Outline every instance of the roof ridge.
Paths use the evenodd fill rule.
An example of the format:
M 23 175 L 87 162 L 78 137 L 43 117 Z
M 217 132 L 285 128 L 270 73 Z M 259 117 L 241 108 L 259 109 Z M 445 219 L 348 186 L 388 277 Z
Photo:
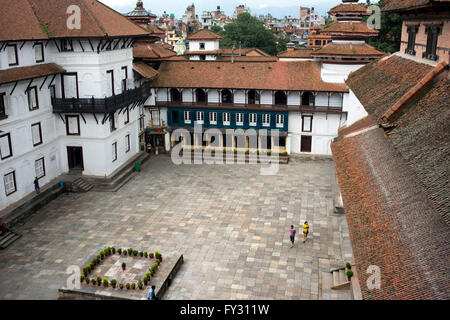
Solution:
M 36 12 L 33 6 L 30 2 L 29 0 L 24 1 L 28 4 L 31 9 L 33 13 L 33 14 L 38 22 L 39 23 L 39 27 L 46 36 L 47 39 L 50 38 L 48 34 L 42 30 L 42 26 L 41 28 L 42 25 L 48 26 L 46 24 L 41 21 L 36 13 Z
M 429 72 L 413 87 L 397 101 L 397 103 L 387 110 L 381 118 L 384 123 L 386 123 L 392 120 L 393 116 L 399 113 L 407 103 L 411 101 L 422 89 L 428 85 L 450 65 L 444 61 L 440 63 Z
M 103 27 L 95 17 L 95 16 L 89 9 L 87 5 L 86 5 L 84 0 L 79 0 L 80 2 L 86 10 L 88 14 L 93 21 L 103 33 L 104 35 L 108 35 L 108 34 Z M 98 3 L 100 2 L 98 1 L 94 0 Z

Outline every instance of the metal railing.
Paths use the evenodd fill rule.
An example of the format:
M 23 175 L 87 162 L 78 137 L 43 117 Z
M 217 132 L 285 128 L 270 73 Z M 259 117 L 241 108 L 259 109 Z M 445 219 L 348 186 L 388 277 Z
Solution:
M 103 98 L 52 98 L 53 112 L 58 113 L 111 113 L 121 108 L 123 108 L 140 101 L 145 102 L 150 95 L 150 85 L 144 85 L 142 86 L 131 90 L 127 90 L 121 94 Z

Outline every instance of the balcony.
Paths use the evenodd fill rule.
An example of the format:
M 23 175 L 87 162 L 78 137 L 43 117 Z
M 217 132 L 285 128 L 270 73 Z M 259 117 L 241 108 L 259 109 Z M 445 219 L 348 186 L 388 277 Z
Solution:
M 205 109 L 214 109 L 243 110 L 266 111 L 282 111 L 286 112 L 290 111 L 311 112 L 323 112 L 331 114 L 343 114 L 348 113 L 343 111 L 341 107 L 321 106 L 306 106 L 294 105 L 262 104 L 247 104 L 225 103 L 216 103 L 194 102 L 163 102 L 156 102 L 157 107 L 198 109 L 196 108 Z
M 143 85 L 141 87 L 126 91 L 120 94 L 109 97 L 101 98 L 52 98 L 53 112 L 57 113 L 112 113 L 119 109 L 123 108 L 140 101 L 145 102 L 150 95 L 150 85 Z

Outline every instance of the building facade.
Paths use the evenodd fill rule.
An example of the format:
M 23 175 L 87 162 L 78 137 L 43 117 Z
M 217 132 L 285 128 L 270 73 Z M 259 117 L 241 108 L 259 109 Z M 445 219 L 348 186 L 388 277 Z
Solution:
M 34 191 L 33 180 L 38 177 L 42 187 L 63 173 L 71 171 L 98 178 L 108 177 L 139 152 L 139 134 L 141 127 L 142 106 L 151 92 L 134 79 L 132 45 L 137 38 L 146 36 L 146 32 L 99 2 L 74 1 L 81 7 L 86 27 L 82 27 L 74 34 L 65 26 L 65 19 L 55 19 L 55 15 L 66 17 L 65 10 L 52 8 L 49 3 L 30 0 L 21 0 L 2 12 L 2 27 L 7 26 L 0 34 L 0 83 L 0 147 L 1 152 L 0 171 L 4 181 L 0 185 L 0 207 L 4 208 Z M 20 10 L 29 22 L 24 31 L 22 22 L 12 17 Z M 111 16 L 115 18 L 114 24 L 120 28 L 118 33 L 110 23 Z M 40 24 L 43 20 L 47 23 L 49 32 L 45 32 Z M 94 18 L 101 27 L 92 27 Z M 75 2 L 66 1 L 67 7 Z

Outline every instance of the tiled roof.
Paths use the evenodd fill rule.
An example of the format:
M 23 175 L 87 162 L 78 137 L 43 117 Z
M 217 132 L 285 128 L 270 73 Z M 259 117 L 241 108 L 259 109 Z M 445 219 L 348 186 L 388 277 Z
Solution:
M 367 44 L 346 44 L 334 43 L 332 42 L 312 53 L 312 56 L 326 56 L 330 55 L 347 56 L 376 56 L 380 57 L 386 54 L 382 52 Z
M 208 51 L 202 50 L 204 51 L 188 51 L 190 50 L 184 52 L 185 55 L 218 55 L 220 52 L 220 50 Z
M 345 84 L 327 83 L 323 82 L 321 78 L 321 71 L 319 63 L 312 61 L 278 62 L 237 62 L 233 63 L 227 62 L 208 61 L 204 62 L 198 61 L 187 61 L 185 62 L 168 62 L 162 63 L 159 70 L 160 74 L 152 84 L 156 87 L 205 88 L 224 88 L 247 89 L 276 90 L 300 90 L 323 91 L 348 92 L 348 90 Z
M 151 35 L 152 34 L 164 34 L 166 33 L 165 30 L 162 29 L 157 26 L 153 25 L 148 25 L 148 27 L 147 28 Z
M 217 57 L 216 61 L 227 61 L 229 62 L 233 60 L 237 62 L 274 62 L 278 61 L 278 57 L 268 56 L 237 56 L 232 59 L 232 57 L 230 56 L 220 56 L 218 57 Z
M 369 115 L 364 118 L 356 122 L 350 126 L 339 129 L 339 134 L 338 132 L 339 137 L 344 137 L 351 134 L 354 134 L 360 131 L 373 126 L 377 125 L 372 116 Z
M 157 76 L 158 74 L 158 72 L 150 66 L 143 62 L 135 62 L 137 63 L 133 63 L 133 70 L 134 70 L 138 73 L 145 78 L 150 79 L 151 79 Z
M 367 7 L 363 4 L 358 3 L 356 4 L 340 4 L 332 8 L 328 13 L 332 15 L 343 13 L 356 13 L 361 15 L 362 14 L 368 14 L 367 11 Z
M 132 22 L 122 15 L 98 1 L 92 0 L 2 0 L 2 9 L 0 12 L 0 21 L 2 21 L 2 29 L 0 32 L 0 40 L 44 39 L 49 38 L 78 37 L 94 37 L 141 36 L 147 35 L 146 31 Z M 81 11 L 81 20 L 80 29 L 68 29 L 67 24 L 68 15 L 66 12 L 71 5 L 77 5 Z
M 65 70 L 60 66 L 56 64 L 52 63 L 42 64 L 32 66 L 24 67 L 11 68 L 3 70 L 0 70 L 0 84 L 10 83 L 21 80 L 29 80 L 35 78 L 56 74 L 65 72 Z
M 376 121 L 379 121 L 386 111 L 391 107 L 426 75 L 433 67 L 429 65 L 421 63 L 395 55 L 382 59 L 377 62 L 369 64 L 358 70 L 350 74 L 346 82 L 349 87 L 353 91 L 368 113 L 373 115 Z
M 200 40 L 221 40 L 222 38 L 221 36 L 211 31 L 206 29 L 202 29 L 187 37 L 187 40 L 193 41 Z
M 243 48 L 241 49 L 235 49 L 234 51 L 234 55 L 238 55 L 239 53 L 239 51 L 241 51 L 241 55 L 246 56 L 271 56 L 262 50 L 257 48 Z M 222 48 L 219 50 L 221 55 L 230 55 L 231 57 L 232 52 L 232 48 Z
M 281 58 L 312 58 L 311 53 L 312 55 L 313 51 L 312 49 L 294 49 L 296 50 L 286 51 L 284 52 L 279 54 L 278 57 Z
M 133 48 L 133 54 L 134 58 L 151 59 L 159 60 L 168 58 L 173 57 L 177 55 L 174 51 L 167 49 L 160 43 L 152 43 L 150 44 L 140 45 Z
M 440 3 L 449 2 L 448 0 L 387 0 L 382 8 L 382 11 L 396 11 L 413 10 L 418 8 L 430 6 L 436 3 Z
M 386 137 L 382 129 L 378 128 L 332 143 L 332 149 L 349 228 L 349 232 L 363 299 L 393 300 L 414 299 L 450 299 L 450 274 L 448 257 L 450 256 L 450 229 L 431 203 L 424 189 L 407 163 Z M 370 290 L 366 284 L 369 276 L 367 269 L 374 265 L 381 269 L 381 289 Z M 415 154 L 420 157 L 420 151 Z
M 368 27 L 367 23 L 359 22 L 335 22 L 321 29 L 321 34 L 343 35 L 358 34 L 367 35 L 371 35 L 375 36 L 378 35 L 378 30 L 372 29 Z

